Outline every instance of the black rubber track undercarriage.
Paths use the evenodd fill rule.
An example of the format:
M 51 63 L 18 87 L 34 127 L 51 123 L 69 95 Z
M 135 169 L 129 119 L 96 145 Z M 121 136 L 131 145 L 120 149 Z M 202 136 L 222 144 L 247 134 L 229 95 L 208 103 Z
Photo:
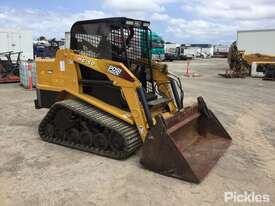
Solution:
M 128 124 L 92 106 L 77 100 L 65 100 L 56 103 L 52 106 L 39 126 L 39 133 L 42 139 L 45 141 L 96 154 L 109 157 L 116 159 L 125 159 L 137 150 L 142 144 L 142 142 L 136 127 Z

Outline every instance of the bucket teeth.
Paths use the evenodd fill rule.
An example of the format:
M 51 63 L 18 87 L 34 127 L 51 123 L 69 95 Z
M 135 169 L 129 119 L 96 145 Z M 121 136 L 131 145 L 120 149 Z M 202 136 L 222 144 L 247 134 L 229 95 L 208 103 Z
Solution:
M 144 144 L 141 161 L 143 166 L 158 173 L 192 182 L 199 183 L 209 172 L 227 149 L 231 143 L 231 138 L 211 110 L 208 110 L 204 102 L 201 98 L 198 103 L 188 108 L 181 112 L 179 112 L 169 119 L 164 120 L 162 116 L 160 115 L 156 117 L 156 125 L 151 129 L 150 138 L 147 138 Z

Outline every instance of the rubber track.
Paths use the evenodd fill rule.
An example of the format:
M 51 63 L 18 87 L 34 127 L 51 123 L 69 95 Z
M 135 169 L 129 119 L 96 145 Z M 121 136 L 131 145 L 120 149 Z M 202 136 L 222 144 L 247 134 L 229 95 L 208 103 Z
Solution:
M 136 127 L 128 124 L 94 107 L 83 102 L 75 100 L 65 100 L 56 103 L 52 106 L 44 118 L 41 122 L 39 126 L 39 133 L 41 138 L 45 141 L 61 145 L 80 150 L 97 154 L 103 156 L 105 156 L 116 159 L 125 159 L 137 150 L 142 144 L 142 142 Z M 125 142 L 125 148 L 121 151 L 111 151 L 110 149 L 104 150 L 97 148 L 93 146 L 88 146 L 77 144 L 67 142 L 62 140 L 47 136 L 45 130 L 47 123 L 53 120 L 58 110 L 67 109 L 72 111 L 86 120 L 94 122 L 110 129 L 118 133 L 124 138 Z

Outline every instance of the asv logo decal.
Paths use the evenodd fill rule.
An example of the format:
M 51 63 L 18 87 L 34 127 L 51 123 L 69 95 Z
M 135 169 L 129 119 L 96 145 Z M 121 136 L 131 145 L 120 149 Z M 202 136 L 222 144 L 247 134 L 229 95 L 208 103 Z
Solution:
M 108 72 L 114 75 L 119 76 L 122 71 L 122 69 L 111 65 L 108 67 Z

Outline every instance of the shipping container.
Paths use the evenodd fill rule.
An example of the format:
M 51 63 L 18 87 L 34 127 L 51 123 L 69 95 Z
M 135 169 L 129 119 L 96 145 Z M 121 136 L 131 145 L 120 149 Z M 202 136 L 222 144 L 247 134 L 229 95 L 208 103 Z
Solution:
M 238 31 L 237 34 L 237 44 L 238 50 L 244 50 L 246 54 L 257 53 L 269 55 L 275 55 L 275 29 L 272 29 L 268 30 L 258 30 Z
M 69 50 L 70 46 L 70 36 L 71 38 L 70 32 L 65 32 L 65 48 L 68 48 Z
M 30 30 L 16 29 L 0 29 L 0 43 L 1 41 L 0 48 L 0 53 L 3 52 L 11 51 L 16 52 L 23 52 L 20 57 L 21 57 L 21 60 L 25 60 L 25 61 L 29 60 L 33 60 L 33 50 L 32 37 L 32 33 Z M 11 58 L 15 58 L 17 57 L 13 57 Z M 11 60 L 15 60 L 17 59 L 13 59 Z

